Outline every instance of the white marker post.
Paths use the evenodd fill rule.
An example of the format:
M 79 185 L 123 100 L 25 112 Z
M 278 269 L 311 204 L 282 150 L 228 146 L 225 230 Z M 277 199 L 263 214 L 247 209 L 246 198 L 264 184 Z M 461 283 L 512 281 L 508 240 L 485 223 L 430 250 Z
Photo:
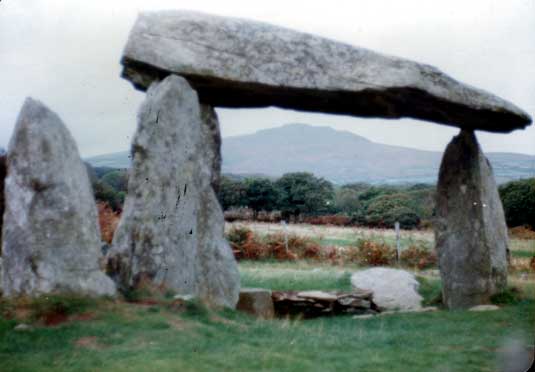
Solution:
M 397 261 L 399 265 L 400 259 L 400 226 L 399 222 L 395 222 L 396 241 L 396 251 Z

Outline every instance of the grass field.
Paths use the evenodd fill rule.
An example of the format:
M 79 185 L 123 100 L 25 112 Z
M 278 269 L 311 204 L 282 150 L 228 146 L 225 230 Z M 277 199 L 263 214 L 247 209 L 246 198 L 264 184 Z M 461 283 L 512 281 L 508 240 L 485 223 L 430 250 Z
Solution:
M 521 290 L 514 298 L 509 298 L 499 311 L 490 312 L 444 311 L 387 315 L 366 319 L 354 319 L 350 316 L 305 320 L 257 320 L 247 315 L 232 311 L 211 311 L 193 303 L 184 308 L 173 307 L 170 300 L 146 305 L 107 300 L 92 301 L 71 299 L 58 299 L 71 311 L 67 321 L 53 326 L 45 326 L 35 313 L 35 309 L 42 311 L 47 305 L 46 299 L 14 313 L 18 320 L 5 316 L 12 304 L 1 302 L 0 333 L 0 371 L 269 371 L 501 371 L 513 350 L 521 351 L 513 359 L 520 360 L 535 345 L 535 282 L 529 277 L 513 274 L 509 281 Z M 240 266 L 242 286 L 278 289 L 329 289 L 350 290 L 350 273 L 362 269 L 357 266 L 336 266 L 315 262 L 242 262 Z M 440 282 L 434 271 L 418 272 L 422 284 L 420 288 L 426 304 L 432 302 L 440 292 Z M 13 328 L 22 321 L 31 325 L 30 330 L 18 331 Z M 325 234 L 328 238 L 341 239 Z

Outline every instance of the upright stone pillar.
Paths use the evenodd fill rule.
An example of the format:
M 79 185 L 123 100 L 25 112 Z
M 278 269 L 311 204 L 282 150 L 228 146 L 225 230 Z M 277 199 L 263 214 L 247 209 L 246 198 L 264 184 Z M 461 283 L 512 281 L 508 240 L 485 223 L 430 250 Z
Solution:
M 7 177 L 5 181 L 5 207 L 2 242 L 2 271 L 4 296 L 37 295 L 49 293 L 71 293 L 93 295 L 115 295 L 115 284 L 100 269 L 98 262 L 101 252 L 100 232 L 97 219 L 97 210 L 86 168 L 80 158 L 76 143 L 59 117 L 38 101 L 28 98 L 25 102 L 19 115 L 9 144 L 7 160 Z
M 472 131 L 462 130 L 448 145 L 442 160 L 437 189 L 437 217 L 434 225 L 440 272 L 442 280 L 444 304 L 451 309 L 465 308 L 489 302 L 490 296 L 505 289 L 507 282 L 507 262 L 508 236 L 503 209 L 490 163 L 481 151 L 475 135 Z
M 6 175 L 6 154 L 0 149 L 0 296 L 2 292 L 2 256 L 1 252 L 2 248 L 2 228 L 4 209 L 4 183 Z
M 217 183 L 220 166 L 220 138 L 215 113 L 211 107 L 200 105 L 196 93 L 183 78 L 172 75 L 162 81 L 151 86 L 139 113 L 137 130 L 132 146 L 133 161 L 122 218 L 114 237 L 109 259 L 110 270 L 123 289 L 136 288 L 146 284 L 163 290 L 168 289 L 180 294 L 194 295 L 211 305 L 234 307 L 239 296 L 239 275 L 236 262 L 223 233 L 224 223 L 223 214 L 212 186 Z

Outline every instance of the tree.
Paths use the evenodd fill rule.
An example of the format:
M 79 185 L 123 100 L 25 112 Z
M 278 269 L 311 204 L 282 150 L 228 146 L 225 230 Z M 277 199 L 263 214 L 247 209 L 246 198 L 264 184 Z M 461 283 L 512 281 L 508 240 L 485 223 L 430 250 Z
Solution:
M 105 183 L 109 185 L 117 192 L 126 192 L 128 183 L 128 174 L 126 170 L 114 170 L 109 172 L 108 172 L 101 177 L 101 182 Z
M 227 210 L 232 207 L 240 207 L 245 205 L 245 186 L 243 182 L 237 181 L 225 176 L 222 176 L 220 182 L 218 193 L 218 198 L 223 210 Z
M 313 174 L 304 172 L 299 172 L 295 173 L 287 173 L 275 182 L 275 186 L 278 190 L 279 198 L 278 206 L 282 213 L 283 218 L 287 219 L 290 216 L 298 217 L 301 213 L 312 214 L 320 214 L 331 209 L 334 195 L 332 184 L 323 178 L 316 178 Z
M 499 190 L 500 195 L 503 205 L 508 227 L 527 225 L 534 229 L 535 229 L 535 178 L 531 178 L 510 182 L 501 186 Z
M 406 194 L 393 194 L 391 195 L 384 195 L 374 199 L 368 204 L 366 219 L 368 225 L 382 227 L 393 227 L 396 221 L 399 222 L 401 227 L 409 229 L 417 227 L 420 221 L 420 218 L 416 211 L 410 206 L 410 200 Z
M 95 198 L 98 201 L 104 201 L 115 211 L 121 210 L 123 205 L 125 196 L 124 192 L 116 192 L 111 186 L 106 183 L 99 181 L 95 181 L 92 186 Z
M 245 197 L 245 204 L 253 210 L 254 218 L 255 220 L 259 211 L 270 211 L 275 208 L 278 198 L 277 191 L 272 181 L 266 178 L 249 178 L 244 181 Z
M 337 211 L 350 215 L 357 214 L 362 209 L 362 204 L 359 198 L 359 194 L 354 189 L 347 187 L 342 187 L 335 191 L 335 197 L 334 204 Z

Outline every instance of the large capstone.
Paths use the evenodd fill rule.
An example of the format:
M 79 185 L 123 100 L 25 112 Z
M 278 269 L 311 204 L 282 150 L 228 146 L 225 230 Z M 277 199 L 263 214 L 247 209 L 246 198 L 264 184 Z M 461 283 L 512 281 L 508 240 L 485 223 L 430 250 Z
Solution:
M 58 116 L 38 101 L 27 98 L 18 117 L 13 136 L 8 146 L 7 165 L 8 173 L 5 182 L 5 208 L 2 243 L 2 271 L 4 296 L 37 295 L 48 293 L 71 293 L 94 295 L 115 295 L 115 284 L 99 269 L 100 235 L 95 202 L 85 166 L 81 160 L 74 140 Z
M 122 289 L 127 290 L 149 284 L 154 288 L 172 291 L 180 295 L 192 295 L 211 305 L 235 307 L 239 293 L 239 275 L 236 262 L 229 246 L 224 237 L 224 218 L 213 187 L 217 182 L 221 159 L 219 152 L 220 141 L 216 115 L 212 108 L 200 105 L 196 93 L 183 78 L 172 75 L 161 82 L 151 86 L 138 115 L 138 127 L 132 146 L 132 165 L 123 215 L 114 237 L 109 259 L 109 265 Z
M 465 128 L 504 132 L 527 126 L 531 121 L 529 115 L 514 105 L 489 93 L 458 82 L 434 67 L 378 53 L 316 36 L 258 22 L 183 11 L 143 12 L 138 18 L 130 35 L 122 56 L 123 76 L 140 89 L 146 90 L 151 83 L 173 73 L 185 76 L 198 93 L 201 102 L 215 106 L 238 107 L 263 107 L 272 105 L 293 109 L 370 117 L 396 118 L 409 117 Z
M 437 190 L 436 220 L 434 224 L 440 272 L 442 278 L 443 302 L 449 309 L 466 308 L 489 302 L 491 296 L 504 290 L 507 283 L 507 262 L 508 236 L 503 209 L 490 164 L 482 152 L 473 131 L 462 130 L 447 146 L 440 169 Z

